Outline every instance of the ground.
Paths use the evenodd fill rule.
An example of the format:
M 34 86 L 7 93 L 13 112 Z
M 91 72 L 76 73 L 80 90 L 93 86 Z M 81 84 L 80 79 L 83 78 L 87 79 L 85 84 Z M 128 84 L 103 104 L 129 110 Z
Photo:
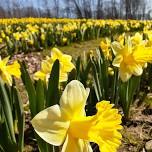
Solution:
M 132 106 L 130 114 L 130 118 L 128 121 L 124 121 L 123 123 L 123 127 L 122 134 L 123 135 L 122 144 L 119 149 L 118 152 L 145 152 L 145 145 L 148 141 L 152 140 L 152 111 L 151 107 L 147 108 L 146 104 L 144 104 L 144 103 L 139 106 L 137 106 L 138 101 L 137 100 L 133 106 Z M 83 53 L 87 51 L 94 50 L 99 46 L 100 42 L 101 39 L 97 40 L 93 40 L 79 43 L 74 43 L 69 46 L 59 47 L 57 47 L 65 53 L 72 55 L 75 60 L 77 56 L 82 55 L 83 55 Z M 29 71 L 31 74 L 39 69 L 41 60 L 44 59 L 45 56 L 50 54 L 50 49 L 48 49 L 38 53 L 39 52 L 29 53 L 25 55 L 23 54 L 14 55 L 16 56 L 13 58 L 18 58 L 27 62 L 29 69 Z M 37 147 L 33 147 L 36 143 L 33 139 L 28 137 L 31 137 L 31 131 L 30 118 L 28 112 L 26 115 L 25 141 L 25 143 L 26 143 L 24 152 L 32 152 L 37 151 Z M 28 102 L 27 101 L 27 96 L 25 92 L 23 91 L 24 89 L 23 85 L 20 81 L 18 84 L 20 89 L 21 95 L 24 100 L 24 103 Z

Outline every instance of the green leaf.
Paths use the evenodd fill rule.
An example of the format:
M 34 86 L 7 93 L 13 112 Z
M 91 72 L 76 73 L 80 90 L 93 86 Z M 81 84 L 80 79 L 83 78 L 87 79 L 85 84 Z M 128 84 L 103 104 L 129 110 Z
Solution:
M 37 113 L 36 110 L 36 93 L 34 85 L 26 68 L 25 63 L 22 63 L 21 66 L 21 70 L 22 76 L 21 74 L 22 80 L 23 82 L 27 91 L 29 99 L 29 104 L 31 112 L 32 119 Z
M 99 77 L 96 65 L 94 60 L 92 58 L 92 66 L 93 74 L 94 86 L 96 94 L 98 101 L 100 101 L 101 100 L 103 96 L 102 97 L 101 87 L 99 79 Z
M 129 81 L 129 97 L 128 97 L 130 101 L 133 101 L 133 98 L 136 92 L 140 85 L 141 76 L 133 76 Z
M 103 53 L 103 52 L 99 46 L 99 49 L 96 49 L 98 56 L 99 60 L 98 58 L 99 69 L 100 68 L 99 78 L 101 82 L 101 85 L 103 85 L 103 92 L 102 90 L 103 94 L 103 97 L 108 100 L 109 98 L 109 83 L 108 68 L 108 62 Z
M 53 65 L 49 80 L 47 93 L 46 96 L 46 107 L 48 107 L 59 103 L 59 88 L 58 90 L 59 84 L 59 69 L 60 71 L 59 66 L 59 60 L 56 60 Z
M 14 88 L 14 97 L 15 107 L 17 112 L 18 124 L 18 132 L 19 130 L 18 139 L 18 148 L 19 152 L 23 152 L 24 144 L 24 133 L 25 121 L 24 123 L 25 119 L 23 105 L 23 103 L 16 88 L 14 86 L 13 90 Z
M 44 91 L 45 93 L 44 88 L 44 86 L 42 80 L 38 80 L 36 84 L 36 102 L 37 110 L 36 111 L 37 113 L 41 111 L 45 108 L 45 96 Z
M 11 108 L 10 102 L 6 91 L 4 85 L 3 81 L 0 79 L 0 98 L 2 105 L 3 110 L 5 119 L 6 121 L 6 125 L 7 125 L 10 137 L 13 143 L 16 143 L 15 135 L 14 131 L 13 122 L 13 118 Z
M 130 107 L 133 102 L 134 98 L 134 96 L 140 84 L 140 77 L 138 77 L 132 76 L 127 82 L 123 83 L 121 83 L 120 88 L 120 100 L 123 110 L 125 118 L 127 118 L 128 120 L 129 114 Z
M 77 73 L 76 69 L 74 69 L 69 73 L 68 78 L 67 84 L 68 83 L 73 80 L 76 80 Z
M 0 128 L 1 135 L 0 138 L 0 144 L 2 149 L 6 152 L 11 152 L 9 151 L 13 152 L 17 152 L 18 151 L 17 148 L 16 142 L 15 144 L 10 137 L 9 130 L 7 125 L 6 122 L 2 124 Z
M 79 79 L 80 71 L 81 58 L 80 56 L 79 56 L 76 61 L 76 65 L 77 75 L 77 79 Z
M 112 103 L 113 103 L 117 106 L 118 105 L 119 97 L 119 90 L 120 84 L 119 75 L 118 68 L 115 68 L 114 66 L 114 76 L 112 78 L 112 83 L 111 81 L 112 85 Z
M 2 146 L 0 144 L 0 150 L 1 152 L 5 152 Z

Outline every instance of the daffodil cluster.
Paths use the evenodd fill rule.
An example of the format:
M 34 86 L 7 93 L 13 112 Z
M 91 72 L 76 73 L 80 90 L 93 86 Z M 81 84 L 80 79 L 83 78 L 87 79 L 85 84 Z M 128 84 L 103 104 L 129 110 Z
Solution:
M 131 20 L 127 21 L 123 20 L 108 20 L 82 19 L 60 19 L 38 18 L 29 18 L 19 19 L 13 18 L 15 19 L 1 19 L 0 22 L 1 29 L 0 34 L 0 43 L 6 45 L 8 50 L 15 52 L 21 51 L 25 52 L 33 50 L 40 50 L 40 49 L 54 46 L 55 44 L 60 45 L 66 45 L 72 42 L 82 41 L 84 40 L 95 39 L 100 37 L 111 36 L 111 34 L 115 33 L 120 34 L 123 32 L 129 32 L 134 30 L 138 31 L 142 31 L 142 30 L 146 32 L 151 30 L 151 21 L 137 21 Z

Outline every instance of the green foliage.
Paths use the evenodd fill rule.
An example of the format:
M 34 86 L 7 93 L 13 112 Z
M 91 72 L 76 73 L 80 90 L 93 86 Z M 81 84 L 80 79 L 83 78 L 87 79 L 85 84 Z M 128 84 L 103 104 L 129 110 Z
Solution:
M 25 126 L 24 117 L 24 113 L 23 108 L 22 101 L 16 88 L 14 84 L 12 87 L 10 87 L 4 84 L 2 80 L 0 80 L 0 118 L 1 116 L 0 123 L 0 130 L 1 134 L 0 139 L 0 147 L 1 151 L 10 151 L 15 152 L 20 151 L 18 152 L 23 152 L 24 142 L 24 124 Z
M 59 103 L 59 64 L 59 60 L 56 60 L 53 65 L 51 73 L 49 79 L 48 85 L 44 82 L 41 80 L 40 80 L 33 82 L 28 72 L 24 63 L 21 64 L 22 76 L 22 80 L 24 84 L 28 94 L 29 100 L 30 109 L 32 117 L 32 118 L 39 112 L 51 106 Z M 39 149 L 40 152 L 56 152 L 56 150 L 57 148 L 51 145 L 50 145 L 44 141 L 35 133 L 35 137 L 37 140 L 38 145 Z
M 140 85 L 140 77 L 136 77 L 134 76 L 132 77 L 131 77 L 128 81 L 124 83 L 122 82 L 119 87 L 120 87 L 120 93 L 119 91 L 120 99 L 120 103 L 123 109 L 124 115 L 127 120 L 129 117 L 129 113 L 130 107 L 133 102 L 134 98 L 134 96 L 137 92 L 138 89 Z
M 109 65 L 108 60 L 106 60 L 102 52 L 102 50 L 98 49 L 96 49 L 97 56 L 96 58 L 94 57 L 91 59 L 92 63 L 93 76 L 94 82 L 94 86 L 98 101 L 104 100 L 108 100 L 110 99 L 109 92 L 109 84 L 108 67 Z

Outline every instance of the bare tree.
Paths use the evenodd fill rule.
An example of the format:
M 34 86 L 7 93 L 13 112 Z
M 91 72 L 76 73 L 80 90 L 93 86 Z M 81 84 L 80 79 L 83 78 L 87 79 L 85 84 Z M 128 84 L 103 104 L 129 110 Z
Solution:
M 28 0 L 28 5 L 25 5 L 26 1 L 27 0 L 1 0 L 0 7 L 0 16 L 3 17 L 24 17 L 28 16 L 41 17 L 64 17 L 91 18 L 113 18 L 113 19 L 117 18 L 136 19 L 141 19 L 150 18 L 151 11 L 151 7 L 147 8 L 148 1 L 146 0 L 64 0 L 64 2 L 59 0 L 39 0 L 35 1 L 31 0 Z M 64 5 L 59 5 L 62 4 Z
M 58 19 L 59 15 L 59 0 L 54 0 L 54 5 L 55 17 L 57 17 Z
M 97 9 L 96 7 L 97 16 L 96 14 L 97 19 L 103 18 L 103 0 L 97 0 Z
M 91 5 L 91 0 L 83 0 L 83 7 L 84 17 L 87 18 L 92 18 L 92 14 Z

